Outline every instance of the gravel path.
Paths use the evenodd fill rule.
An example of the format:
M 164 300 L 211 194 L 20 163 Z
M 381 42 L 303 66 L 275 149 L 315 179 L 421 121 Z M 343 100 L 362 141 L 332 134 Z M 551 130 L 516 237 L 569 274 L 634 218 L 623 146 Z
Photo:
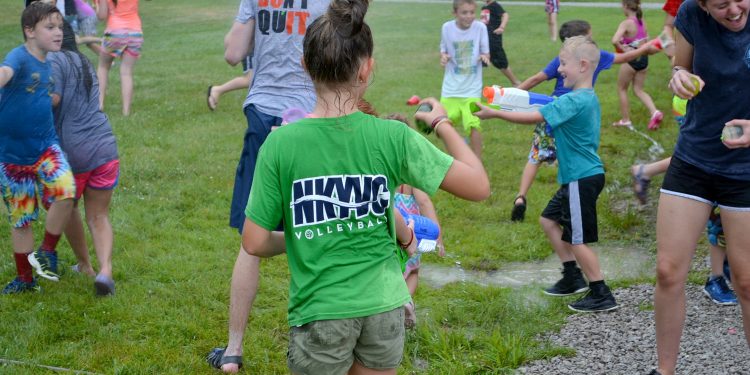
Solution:
M 548 336 L 553 344 L 575 349 L 577 353 L 575 357 L 555 357 L 548 360 L 536 361 L 518 369 L 520 374 L 600 374 L 615 375 L 648 374 L 656 363 L 656 355 L 653 304 L 653 285 L 639 285 L 630 288 L 615 290 L 614 294 L 621 305 L 619 309 L 609 313 L 571 315 L 560 332 Z M 689 285 L 687 289 L 687 315 L 677 370 L 678 374 L 750 374 L 750 350 L 744 336 L 739 306 L 718 306 L 709 301 L 702 291 L 702 286 Z

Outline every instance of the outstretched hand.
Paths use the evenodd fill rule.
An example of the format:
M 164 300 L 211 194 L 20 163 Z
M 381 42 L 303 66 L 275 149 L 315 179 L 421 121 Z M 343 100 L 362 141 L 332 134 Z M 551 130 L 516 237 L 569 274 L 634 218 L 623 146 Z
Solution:
M 474 103 L 481 109 L 479 111 L 472 113 L 476 116 L 483 120 L 485 119 L 494 118 L 498 117 L 497 114 L 498 111 L 487 106 L 479 102 Z

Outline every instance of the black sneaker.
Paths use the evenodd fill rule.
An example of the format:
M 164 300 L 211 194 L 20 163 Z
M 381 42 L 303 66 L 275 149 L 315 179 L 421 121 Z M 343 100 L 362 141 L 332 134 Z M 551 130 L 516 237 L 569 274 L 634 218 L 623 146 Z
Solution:
M 544 290 L 544 293 L 551 296 L 566 296 L 585 292 L 589 290 L 588 285 L 579 267 L 568 269 L 563 269 L 562 273 L 563 277 L 552 286 Z
M 614 310 L 619 307 L 614 297 L 609 289 L 606 285 L 602 285 L 596 290 L 592 289 L 582 298 L 575 302 L 568 304 L 568 306 L 571 310 L 579 312 L 601 312 Z
M 648 375 L 662 375 L 657 369 L 653 369 Z

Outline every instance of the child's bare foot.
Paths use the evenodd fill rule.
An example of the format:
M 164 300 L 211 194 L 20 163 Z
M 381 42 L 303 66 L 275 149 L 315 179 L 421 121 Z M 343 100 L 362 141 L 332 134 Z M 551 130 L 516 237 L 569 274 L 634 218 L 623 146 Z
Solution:
M 72 266 L 71 265 L 71 270 L 74 272 L 84 274 L 88 276 L 93 277 L 97 274 L 96 273 L 90 264 L 82 265 L 80 263 Z

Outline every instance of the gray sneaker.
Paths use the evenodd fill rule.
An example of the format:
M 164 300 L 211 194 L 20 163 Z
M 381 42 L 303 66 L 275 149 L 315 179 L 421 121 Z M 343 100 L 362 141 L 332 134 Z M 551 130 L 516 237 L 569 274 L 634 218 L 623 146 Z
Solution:
M 95 279 L 94 285 L 95 289 L 96 296 L 107 296 L 115 294 L 115 285 L 114 280 L 102 274 L 98 274 Z

